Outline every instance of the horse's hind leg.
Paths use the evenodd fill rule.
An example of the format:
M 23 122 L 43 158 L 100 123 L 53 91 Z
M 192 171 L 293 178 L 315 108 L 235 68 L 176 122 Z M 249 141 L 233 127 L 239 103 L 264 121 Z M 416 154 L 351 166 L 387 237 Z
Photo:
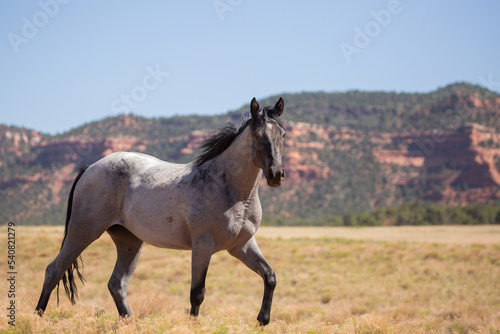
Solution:
M 138 238 L 133 234 L 123 227 L 118 225 L 115 225 L 110 228 L 107 231 L 116 245 L 117 253 L 117 260 L 111 277 L 108 283 L 108 287 L 117 307 L 120 316 L 124 317 L 127 316 L 131 317 L 131 313 L 127 301 L 127 291 L 129 280 L 137 265 L 140 256 L 140 252 L 144 242 Z
M 51 293 L 66 272 L 85 248 L 93 242 L 96 238 L 87 241 L 83 238 L 73 238 L 68 235 L 65 240 L 63 245 L 55 260 L 47 266 L 42 291 L 36 309 L 37 313 L 41 315 L 45 312 Z
M 276 279 L 275 274 L 262 255 L 254 237 L 252 237 L 246 244 L 231 250 L 229 250 L 229 253 L 243 262 L 246 266 L 260 275 L 264 281 L 264 294 L 261 308 L 257 318 L 261 325 L 267 325 L 270 320 L 270 315 L 273 295 L 276 284 Z

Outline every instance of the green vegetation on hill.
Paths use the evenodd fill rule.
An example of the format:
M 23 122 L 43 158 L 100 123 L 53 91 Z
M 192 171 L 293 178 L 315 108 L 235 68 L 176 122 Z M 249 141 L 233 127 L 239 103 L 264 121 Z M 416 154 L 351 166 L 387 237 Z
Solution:
M 450 129 L 462 122 L 474 122 L 500 130 L 500 118 L 483 107 L 474 107 L 468 99 L 461 101 L 462 96 L 476 95 L 479 99 L 493 102 L 499 95 L 482 87 L 465 83 L 456 83 L 429 93 L 364 92 L 358 91 L 350 91 L 343 93 L 310 93 L 288 94 L 282 95 L 286 102 L 286 116 L 287 120 L 329 125 L 345 126 L 355 129 L 387 132 L 402 131 L 429 131 L 436 128 Z M 263 101 L 263 104 L 270 104 L 278 97 L 274 96 Z M 429 113 L 424 114 L 420 112 L 429 108 Z
M 407 226 L 430 225 L 471 225 L 494 224 L 500 224 L 500 205 L 471 204 L 461 207 L 446 207 L 431 203 L 423 203 L 416 201 L 397 206 L 377 209 L 373 211 L 354 214 L 349 212 L 341 216 L 332 216 L 328 218 L 320 218 L 316 219 L 300 218 L 287 219 L 280 217 L 265 217 L 263 221 L 263 225 L 268 226 Z
M 354 91 L 330 93 L 322 92 L 308 92 L 292 94 L 281 94 L 286 104 L 286 110 L 283 117 L 289 121 L 327 125 L 344 126 L 354 129 L 391 132 L 398 131 L 429 131 L 436 128 L 448 129 L 456 125 L 453 121 L 474 122 L 500 130 L 500 118 L 481 107 L 476 107 L 471 115 L 472 106 L 469 100 L 460 101 L 461 96 L 477 94 L 478 99 L 492 101 L 500 96 L 482 87 L 465 83 L 456 83 L 429 93 L 364 92 Z M 177 116 L 166 118 L 147 118 L 135 116 L 138 126 L 116 126 L 124 116 L 117 116 L 86 124 L 54 137 L 57 138 L 83 134 L 91 127 L 94 133 L 98 130 L 107 135 L 132 135 L 140 137 L 165 138 L 179 136 L 198 129 L 217 129 L 227 122 L 238 124 L 241 116 L 249 112 L 247 104 L 244 107 L 226 114 L 213 116 Z M 279 96 L 272 96 L 260 101 L 260 105 L 273 105 Z M 428 114 L 423 115 L 420 111 L 430 109 Z
M 382 133 L 419 133 L 435 129 L 454 130 L 468 122 L 475 122 L 500 132 L 500 119 L 498 115 L 500 95 L 481 87 L 463 83 L 456 83 L 429 93 L 366 92 L 355 91 L 328 93 L 323 92 L 288 94 L 281 94 L 285 101 L 284 122 L 302 122 L 352 130 L 359 134 L 350 139 L 337 138 L 334 133 L 328 138 L 319 138 L 311 131 L 298 141 L 321 143 L 334 149 L 304 148 L 300 153 L 314 154 L 331 172 L 327 178 L 304 177 L 310 192 L 299 193 L 283 201 L 280 196 L 287 184 L 278 189 L 263 189 L 261 194 L 266 224 L 291 225 L 354 225 L 407 224 L 492 223 L 498 221 L 482 218 L 467 211 L 452 213 L 454 209 L 424 205 L 417 207 L 413 203 L 440 191 L 443 186 L 434 176 L 457 173 L 455 166 L 446 166 L 438 170 L 426 166 L 404 168 L 410 174 L 418 173 L 422 184 L 394 186 L 373 153 L 379 147 L 368 137 Z M 68 143 L 77 140 L 90 147 L 82 147 L 83 157 L 78 164 L 89 164 L 95 162 L 94 155 L 85 155 L 107 139 L 128 136 L 144 142 L 145 152 L 167 161 L 184 163 L 193 159 L 198 152 L 188 155 L 178 153 L 187 144 L 187 135 L 194 130 L 221 128 L 227 121 L 239 125 L 241 116 L 248 112 L 248 105 L 230 113 L 214 116 L 178 116 L 167 118 L 148 118 L 132 115 L 120 115 L 89 123 L 58 135 L 36 134 L 32 130 L 0 125 L 0 152 L 2 156 L 0 167 L 0 218 L 5 221 L 16 215 L 30 217 L 23 220 L 22 224 L 63 224 L 65 203 L 54 205 L 49 203 L 54 196 L 66 197 L 71 184 L 65 185 L 61 194 L 53 194 L 48 186 L 50 177 L 59 173 L 59 169 L 64 163 L 53 163 L 58 159 L 68 163 L 65 156 L 73 149 Z M 391 211 L 380 211 L 403 204 L 401 210 L 422 212 L 415 217 L 401 213 L 394 219 Z M 59 143 L 60 147 L 47 152 L 30 140 L 34 137 L 45 143 Z M 405 142 L 384 143 L 383 149 L 412 149 Z M 26 136 L 13 147 L 12 140 L 6 140 L 8 133 L 19 133 Z M 274 104 L 278 95 L 260 101 L 261 106 Z M 468 190 L 462 184 L 456 184 L 454 190 L 458 192 Z M 430 212 L 438 212 L 432 221 L 426 218 Z M 485 147 L 497 145 L 492 141 L 480 143 Z M 288 213 L 294 219 L 282 219 L 283 213 Z M 496 156 L 496 166 L 500 170 L 500 156 Z M 301 161 L 301 163 L 314 165 L 315 161 Z M 275 216 L 270 216 L 270 205 Z M 374 207 L 381 209 L 368 213 Z M 36 181 L 29 180 L 37 174 Z

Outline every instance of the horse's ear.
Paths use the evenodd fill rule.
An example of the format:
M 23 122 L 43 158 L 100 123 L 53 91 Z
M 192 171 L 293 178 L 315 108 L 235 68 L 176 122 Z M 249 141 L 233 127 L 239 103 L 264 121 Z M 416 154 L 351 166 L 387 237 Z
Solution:
M 255 98 L 256 97 L 254 97 L 251 102 L 250 107 L 251 114 L 253 118 L 257 118 L 259 111 L 259 104 Z
M 284 108 L 284 100 L 280 97 L 274 108 L 277 112 L 277 116 L 281 116 L 283 112 Z

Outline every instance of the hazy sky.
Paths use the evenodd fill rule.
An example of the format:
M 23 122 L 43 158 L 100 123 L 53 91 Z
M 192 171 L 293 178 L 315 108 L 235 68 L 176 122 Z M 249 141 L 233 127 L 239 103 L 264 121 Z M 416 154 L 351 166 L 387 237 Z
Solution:
M 500 92 L 500 1 L 433 1 L 427 0 L 339 1 L 248 0 L 138 1 L 53 0 L 25 1 L 5 0 L 0 6 L 0 123 L 27 127 L 43 132 L 60 133 L 87 122 L 118 114 L 131 112 L 143 116 L 162 116 L 223 113 L 249 103 L 252 97 L 261 98 L 285 92 L 367 90 L 427 92 L 457 81 L 467 81 Z

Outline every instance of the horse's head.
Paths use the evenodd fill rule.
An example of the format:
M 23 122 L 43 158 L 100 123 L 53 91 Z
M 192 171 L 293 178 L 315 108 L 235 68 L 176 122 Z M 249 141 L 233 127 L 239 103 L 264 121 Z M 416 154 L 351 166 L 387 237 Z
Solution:
M 252 159 L 255 166 L 262 169 L 267 180 L 268 185 L 274 187 L 280 186 L 285 174 L 282 164 L 283 146 L 283 142 L 285 135 L 285 131 L 282 123 L 279 118 L 283 112 L 284 106 L 284 102 L 281 97 L 274 107 L 265 107 L 260 109 L 257 100 L 253 98 L 250 106 L 252 118 Z

